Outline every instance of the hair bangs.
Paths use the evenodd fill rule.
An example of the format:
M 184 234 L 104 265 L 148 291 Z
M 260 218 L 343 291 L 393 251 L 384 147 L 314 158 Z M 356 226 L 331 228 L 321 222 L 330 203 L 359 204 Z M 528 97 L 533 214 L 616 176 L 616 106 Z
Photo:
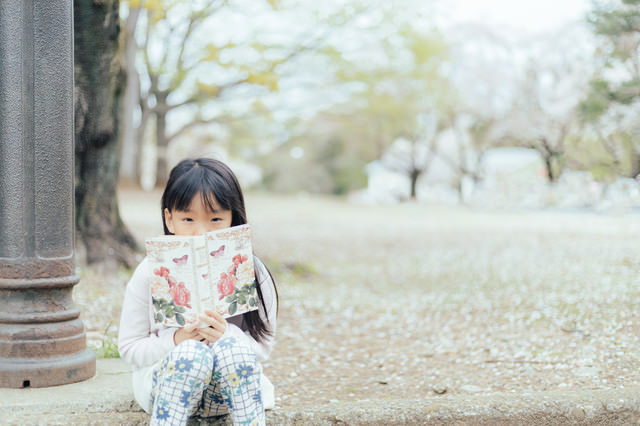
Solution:
M 230 201 L 231 195 L 230 193 L 231 189 L 225 181 L 217 175 L 212 173 L 203 173 L 201 177 L 201 196 L 205 205 L 212 213 L 221 210 L 232 210 L 232 204 Z
M 177 179 L 174 185 L 180 188 L 180 191 L 171 191 L 170 194 L 171 194 L 170 198 L 166 200 L 166 205 L 169 210 L 186 211 L 188 210 L 194 197 L 199 193 L 204 193 L 201 182 L 201 177 L 202 173 L 198 167 L 194 167 Z

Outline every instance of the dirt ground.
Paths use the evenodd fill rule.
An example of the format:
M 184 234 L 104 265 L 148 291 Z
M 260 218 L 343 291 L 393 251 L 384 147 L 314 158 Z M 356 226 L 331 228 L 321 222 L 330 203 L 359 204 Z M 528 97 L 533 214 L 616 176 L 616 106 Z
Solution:
M 640 384 L 639 269 L 640 214 L 608 215 L 573 211 L 494 212 L 413 204 L 390 206 L 354 205 L 342 200 L 304 196 L 281 197 L 247 194 L 249 221 L 253 227 L 256 254 L 270 267 L 278 286 L 280 302 L 276 347 L 264 370 L 276 386 L 277 405 L 301 407 L 321 403 L 394 399 L 437 398 L 441 395 L 580 389 L 613 389 Z M 74 294 L 92 344 L 109 346 L 117 332 L 121 300 L 129 271 L 107 274 L 85 269 Z M 120 191 L 122 217 L 140 239 L 160 233 L 159 193 Z

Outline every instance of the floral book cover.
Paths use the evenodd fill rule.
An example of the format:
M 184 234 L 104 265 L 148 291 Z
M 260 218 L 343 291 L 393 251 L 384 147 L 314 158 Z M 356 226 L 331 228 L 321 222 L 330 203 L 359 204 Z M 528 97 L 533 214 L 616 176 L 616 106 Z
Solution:
M 155 322 L 173 326 L 182 326 L 197 319 L 197 315 L 207 308 L 214 310 L 227 317 L 258 309 L 258 300 L 255 277 L 250 230 L 249 225 L 240 225 L 194 237 L 164 236 L 147 239 L 145 243 L 151 272 L 151 280 L 150 285 Z

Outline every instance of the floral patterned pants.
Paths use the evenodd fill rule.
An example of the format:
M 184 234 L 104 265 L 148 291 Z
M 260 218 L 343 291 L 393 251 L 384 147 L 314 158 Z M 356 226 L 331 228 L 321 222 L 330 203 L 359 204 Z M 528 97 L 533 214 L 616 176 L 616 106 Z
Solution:
M 151 425 L 185 425 L 189 416 L 209 417 L 230 413 L 234 424 L 265 425 L 265 418 L 260 385 L 261 367 L 255 354 L 247 347 L 241 344 L 233 337 L 226 337 L 209 345 L 193 340 L 187 340 L 181 343 L 164 358 L 153 373 L 152 402 L 153 403 Z

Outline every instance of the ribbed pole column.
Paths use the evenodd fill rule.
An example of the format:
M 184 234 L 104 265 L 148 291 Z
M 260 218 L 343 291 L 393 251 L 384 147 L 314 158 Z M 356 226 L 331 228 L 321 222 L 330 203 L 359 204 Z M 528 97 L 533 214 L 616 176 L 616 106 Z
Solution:
M 91 378 L 95 373 L 95 356 L 86 347 L 86 338 L 79 310 L 72 300 L 72 288 L 80 280 L 75 273 L 74 255 L 73 66 L 73 0 L 22 0 L 0 2 L 0 387 L 43 387 L 76 382 Z

